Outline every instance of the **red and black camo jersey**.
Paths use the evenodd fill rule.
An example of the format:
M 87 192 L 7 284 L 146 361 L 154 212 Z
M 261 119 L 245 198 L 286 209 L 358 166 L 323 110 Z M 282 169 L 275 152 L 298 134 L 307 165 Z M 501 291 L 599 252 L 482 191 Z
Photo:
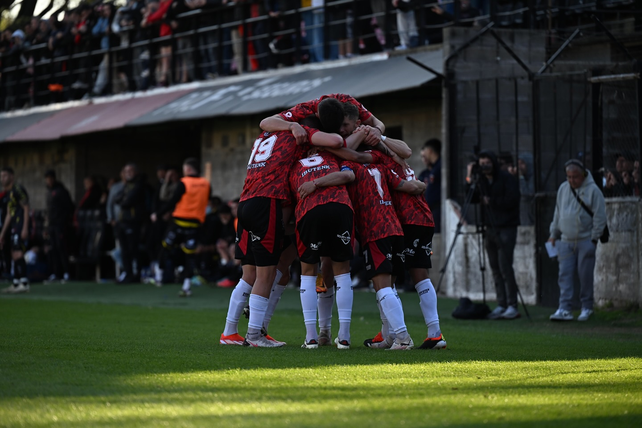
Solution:
M 364 165 L 353 162 L 344 162 L 341 167 L 346 166 L 353 170 L 355 175 L 355 182 L 346 186 L 355 211 L 355 223 L 360 243 L 363 245 L 390 236 L 403 236 L 403 232 L 392 202 L 389 188 L 396 188 L 402 181 L 399 177 L 392 174 L 388 168 L 374 164 Z
M 396 191 L 392 187 L 390 190 L 392 196 L 392 200 L 399 220 L 402 225 L 413 225 L 434 227 L 434 222 L 432 213 L 422 194 L 418 195 L 412 195 L 402 192 Z M 376 151 L 370 152 L 374 159 L 374 163 L 380 164 L 390 169 L 392 173 L 407 181 L 416 180 L 415 172 L 410 167 L 404 168 L 387 155 Z
M 240 202 L 255 197 L 265 197 L 284 200 L 290 198 L 288 182 L 290 169 L 295 161 L 303 156 L 310 146 L 297 146 L 294 136 L 289 131 L 272 132 L 263 132 L 254 143 L 252 152 L 247 167 L 247 174 L 241 195 Z M 308 142 L 312 137 L 319 130 L 304 127 L 308 134 Z
M 290 109 L 280 113 L 280 116 L 285 120 L 291 122 L 298 122 L 310 115 L 317 113 L 318 104 L 323 100 L 327 98 L 334 98 L 342 102 L 348 102 L 356 106 L 359 110 L 359 119 L 363 122 L 371 117 L 372 115 L 365 107 L 354 98 L 345 94 L 330 94 L 328 95 L 324 95 L 314 100 L 298 104 Z
M 347 191 L 344 185 L 338 186 L 321 187 L 304 199 L 300 199 L 298 189 L 303 183 L 315 180 L 331 173 L 340 171 L 339 164 L 335 156 L 328 152 L 320 152 L 320 153 L 300 160 L 293 165 L 290 174 L 290 185 L 292 194 L 296 197 L 297 203 L 295 211 L 296 220 L 299 221 L 308 211 L 317 206 L 332 203 L 338 203 L 346 205 L 352 209 L 352 205 Z

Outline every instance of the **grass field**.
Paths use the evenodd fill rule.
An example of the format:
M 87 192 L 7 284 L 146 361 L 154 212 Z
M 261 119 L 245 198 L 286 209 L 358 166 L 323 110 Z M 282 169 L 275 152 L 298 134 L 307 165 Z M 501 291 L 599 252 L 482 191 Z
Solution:
M 121 287 L 110 284 L 75 283 L 55 286 L 34 285 L 29 295 L 0 297 L 0 426 L 48 426 L 71 427 L 104 426 L 255 426 L 259 427 L 304 426 L 445 426 L 568 427 L 642 426 L 642 314 L 600 311 L 588 323 L 553 324 L 546 319 L 552 310 L 531 306 L 532 323 L 524 318 L 514 321 L 458 321 L 449 317 L 456 301 L 440 300 L 441 326 L 449 346 L 445 351 L 376 351 L 358 345 L 380 329 L 373 293 L 356 293 L 352 327 L 353 349 L 341 352 L 335 348 L 300 349 L 305 334 L 297 291 L 287 289 L 271 325 L 271 334 L 289 345 L 279 349 L 251 349 L 217 345 L 224 322 L 230 290 L 197 288 L 192 299 L 178 299 L 178 286 L 155 287 L 140 285 Z M 409 331 L 417 343 L 426 336 L 415 293 L 402 295 Z M 241 334 L 247 324 L 242 320 Z

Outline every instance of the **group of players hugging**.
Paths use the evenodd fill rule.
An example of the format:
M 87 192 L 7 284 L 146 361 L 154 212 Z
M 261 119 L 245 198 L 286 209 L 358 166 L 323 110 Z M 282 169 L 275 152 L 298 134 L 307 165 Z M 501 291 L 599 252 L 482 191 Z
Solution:
M 312 349 L 331 344 L 331 320 L 334 300 L 338 310 L 339 330 L 334 342 L 338 349 L 349 349 L 351 344 L 350 329 L 353 299 L 350 263 L 357 248 L 363 253 L 367 275 L 374 285 L 383 328 L 375 337 L 364 342 L 367 347 L 394 350 L 412 349 L 415 345 L 406 328 L 402 304 L 394 286 L 394 277 L 404 269 L 408 269 L 419 299 L 428 332 L 419 349 L 442 349 L 447 346 L 439 325 L 436 291 L 428 276 L 431 260 L 434 227 L 433 216 L 423 196 L 426 184 L 416 180 L 414 172 L 405 161 L 412 153 L 404 141 L 385 137 L 385 125 L 351 96 L 333 93 L 297 106 L 261 121 L 262 133 L 254 143 L 247 167 L 247 174 L 238 208 L 236 256 L 242 263 L 243 277 L 231 294 L 225 328 L 220 339 L 220 344 L 256 347 L 280 347 L 286 344 L 268 335 L 268 327 L 276 306 L 289 280 L 289 267 L 298 255 L 301 265 L 300 294 L 306 332 L 303 348 Z M 243 313 L 249 318 L 247 334 L 243 338 L 238 332 L 239 319 Z

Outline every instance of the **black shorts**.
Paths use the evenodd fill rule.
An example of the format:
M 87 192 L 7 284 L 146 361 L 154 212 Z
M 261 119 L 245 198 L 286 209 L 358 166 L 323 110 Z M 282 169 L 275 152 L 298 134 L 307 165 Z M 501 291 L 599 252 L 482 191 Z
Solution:
M 236 258 L 241 260 L 242 264 L 264 267 L 277 265 L 281 254 L 284 231 L 282 216 L 281 201 L 273 198 L 257 197 L 240 202 L 238 208 L 238 223 L 236 243 Z
M 389 274 L 396 276 L 400 274 L 404 268 L 402 260 L 400 256 L 403 249 L 403 236 L 390 236 L 385 238 L 365 244 L 362 248 L 365 260 L 366 278 L 371 279 L 380 274 Z
M 428 269 L 432 268 L 431 258 L 432 252 L 432 240 L 434 232 L 434 227 L 413 225 L 403 225 L 404 237 L 404 248 L 401 255 L 403 261 L 406 269 L 420 268 L 424 269 Z
M 297 249 L 301 263 L 315 264 L 320 262 L 320 257 L 330 257 L 332 261 L 341 262 L 352 260 L 353 256 L 352 244 L 353 228 L 353 212 L 349 206 L 338 203 L 328 203 L 312 208 L 297 224 Z
M 12 228 L 10 236 L 10 245 L 11 251 L 20 251 L 25 252 L 28 247 L 28 240 L 23 240 L 21 237 L 21 228 L 19 232 L 18 230 Z
M 175 220 L 171 220 L 168 229 L 162 242 L 163 247 L 168 248 L 173 248 L 180 245 L 182 251 L 186 254 L 195 254 L 198 243 L 197 238 L 200 227 L 189 227 L 185 225 L 178 224 Z

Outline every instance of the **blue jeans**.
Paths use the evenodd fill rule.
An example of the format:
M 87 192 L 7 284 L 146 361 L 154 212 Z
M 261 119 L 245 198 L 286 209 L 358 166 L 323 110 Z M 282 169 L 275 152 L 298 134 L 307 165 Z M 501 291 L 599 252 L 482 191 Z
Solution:
M 559 308 L 570 311 L 572 308 L 574 281 L 576 273 L 579 275 L 580 285 L 580 296 L 581 304 L 583 309 L 593 309 L 594 299 L 594 274 L 596 246 L 591 240 L 575 241 L 560 241 L 554 242 L 558 252 L 559 273 L 558 282 L 560 290 Z

